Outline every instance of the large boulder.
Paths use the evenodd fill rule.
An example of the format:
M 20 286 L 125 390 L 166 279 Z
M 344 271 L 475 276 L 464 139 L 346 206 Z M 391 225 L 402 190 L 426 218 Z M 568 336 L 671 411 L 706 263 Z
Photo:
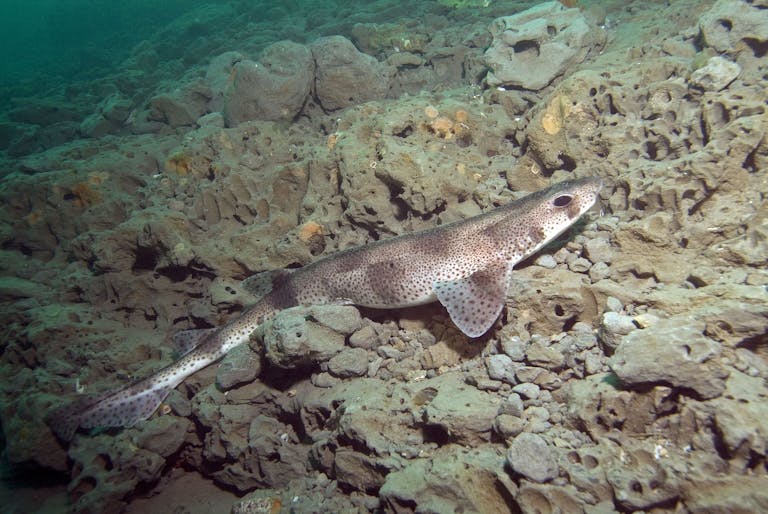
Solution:
M 756 55 L 760 52 L 759 48 L 764 48 L 768 38 L 768 12 L 766 3 L 758 1 L 730 0 L 718 0 L 710 10 L 699 18 L 699 28 L 704 43 L 721 53 L 733 53 L 750 48 Z
M 309 94 L 314 77 L 314 63 L 311 52 L 306 46 L 289 41 L 281 41 L 268 46 L 262 54 L 259 62 L 243 60 L 234 64 L 229 80 L 229 85 L 224 96 L 224 113 L 228 125 L 233 126 L 249 120 L 292 120 L 301 110 Z
M 709 399 L 719 397 L 725 389 L 725 382 L 728 372 L 720 361 L 721 347 L 718 343 L 705 335 L 705 323 L 685 316 L 678 316 L 658 323 L 647 328 L 633 331 L 624 337 L 610 363 L 611 368 L 625 385 L 634 386 L 645 384 L 664 384 L 690 391 L 700 398 Z
M 320 37 L 311 46 L 317 69 L 317 76 L 315 84 L 315 94 L 322 107 L 329 112 L 371 100 L 384 98 L 389 90 L 389 83 L 395 68 L 379 62 L 373 57 L 358 51 L 352 42 L 341 36 Z
M 149 121 L 159 122 L 173 127 L 194 126 L 198 118 L 206 114 L 206 107 L 212 93 L 202 81 L 194 81 L 157 95 L 150 99 L 148 117 Z
M 212 58 L 206 70 L 205 81 L 211 92 L 211 99 L 209 100 L 208 109 L 211 112 L 219 112 L 224 110 L 225 100 L 225 95 L 235 77 L 234 72 L 234 68 L 236 64 L 247 59 L 244 55 L 236 51 L 228 51 Z
M 562 75 L 572 66 L 583 61 L 591 49 L 605 40 L 600 30 L 590 25 L 579 9 L 574 8 L 568 9 L 558 2 L 547 2 L 512 16 L 501 17 L 494 20 L 489 27 L 493 40 L 485 55 L 485 61 L 490 70 L 487 76 L 488 86 L 506 86 L 531 90 L 540 90 Z

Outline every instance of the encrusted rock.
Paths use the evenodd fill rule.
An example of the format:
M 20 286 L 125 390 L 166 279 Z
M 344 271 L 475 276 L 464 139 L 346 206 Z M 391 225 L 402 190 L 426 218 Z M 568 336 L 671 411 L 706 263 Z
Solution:
M 206 113 L 206 107 L 211 93 L 202 83 L 191 83 L 154 97 L 149 102 L 150 110 L 149 119 L 167 124 L 172 127 L 189 126 L 194 125 L 198 118 Z
M 565 359 L 564 355 L 558 350 L 556 348 L 544 346 L 541 342 L 533 341 L 526 349 L 526 359 L 531 365 L 542 367 L 549 369 L 557 369 L 563 366 Z
M 522 383 L 513 387 L 513 391 L 526 398 L 531 399 L 537 399 L 540 393 L 540 389 L 538 385 L 531 383 Z
M 349 345 L 353 347 L 367 349 L 372 349 L 376 346 L 378 339 L 375 329 L 370 325 L 366 325 L 350 335 L 349 341 Z
M 601 238 L 589 238 L 584 244 L 584 251 L 587 258 L 593 263 L 597 263 L 602 262 L 607 263 L 611 262 L 615 251 L 608 240 Z
M 435 378 L 431 382 L 438 392 L 436 396 L 426 407 L 424 417 L 425 424 L 440 427 L 453 440 L 461 444 L 476 444 L 489 440 L 492 426 L 498 410 L 498 406 L 491 403 L 489 394 L 474 387 L 466 385 L 461 374 L 455 373 L 449 373 Z
M 486 80 L 490 86 L 520 87 L 531 90 L 539 90 L 547 86 L 557 77 L 565 73 L 569 67 L 584 60 L 591 48 L 599 44 L 604 38 L 600 30 L 590 25 L 579 9 L 568 9 L 558 2 L 546 2 L 515 15 L 498 18 L 493 21 L 489 29 L 493 37 L 493 42 L 485 53 L 485 62 L 491 69 Z
M 223 111 L 224 107 L 224 96 L 231 83 L 234 76 L 234 67 L 238 62 L 248 60 L 242 53 L 235 51 L 228 51 L 211 58 L 210 62 L 207 67 L 205 75 L 205 82 L 211 91 L 211 99 L 209 100 L 208 107 L 211 112 L 216 112 Z
M 593 282 L 597 282 L 604 279 L 608 278 L 610 275 L 610 269 L 607 263 L 602 262 L 598 262 L 591 267 L 588 272 L 590 278 Z
M 606 477 L 613 489 L 616 501 L 620 506 L 630 511 L 650 509 L 654 506 L 674 500 L 679 493 L 676 481 L 666 473 L 659 459 L 655 459 L 653 454 L 639 444 L 630 443 L 623 446 L 624 462 L 614 461 L 613 465 L 607 467 Z
M 523 409 L 524 409 L 523 402 L 519 394 L 513 393 L 507 396 L 504 400 L 499 408 L 499 414 L 505 414 L 510 415 L 516 417 L 522 417 Z
M 536 258 L 535 263 L 538 265 L 548 269 L 553 269 L 556 267 L 557 263 L 551 254 L 543 254 Z
M 508 308 L 511 326 L 515 327 L 520 331 L 523 327 L 531 333 L 558 333 L 564 330 L 576 320 L 591 320 L 597 310 L 597 306 L 594 295 L 585 287 L 583 275 L 564 269 L 558 268 L 551 270 L 539 267 L 532 266 L 517 274 L 508 294 L 514 300 Z M 529 312 L 535 312 L 536 316 L 531 316 Z
M 721 437 L 722 445 L 731 457 L 734 467 L 738 467 L 740 472 L 746 473 L 757 454 L 764 458 L 768 455 L 768 406 L 765 401 L 763 379 L 759 377 L 752 377 L 734 370 L 726 381 L 726 390 L 722 397 L 712 400 L 709 405 L 713 410 L 713 420 Z
M 46 296 L 47 289 L 42 285 L 22 278 L 6 276 L 7 277 L 0 277 L 0 300 L 4 301 L 11 300 L 15 300 L 25 298 L 40 298 Z
M 525 344 L 520 337 L 516 336 L 510 337 L 502 337 L 501 344 L 502 351 L 513 361 L 518 362 L 522 362 L 525 358 Z
M 523 483 L 520 488 L 515 500 L 519 506 L 521 512 L 560 512 L 564 513 L 579 512 L 585 512 L 607 514 L 615 512 L 612 502 L 608 501 L 602 506 L 593 505 L 584 499 L 585 494 L 571 485 L 565 486 L 558 484 Z M 593 487 L 590 483 L 590 493 Z
M 149 484 L 159 479 L 166 464 L 165 458 L 177 451 L 183 443 L 191 424 L 189 420 L 172 416 L 160 416 L 143 423 L 138 431 L 124 432 L 115 437 L 101 435 L 77 440 L 70 449 L 69 456 L 76 464 L 69 490 L 76 498 L 72 505 L 74 512 L 88 512 L 121 511 L 124 506 L 124 499 L 133 489 L 141 484 Z
M 28 98 L 15 98 L 9 99 L 15 106 L 7 111 L 9 120 L 19 123 L 40 125 L 43 126 L 68 121 L 77 121 L 81 116 L 78 107 L 62 99 L 30 97 Z
M 706 91 L 719 91 L 726 88 L 731 82 L 737 78 L 741 70 L 739 65 L 720 56 L 714 56 L 708 61 L 707 65 L 694 71 L 691 76 L 691 84 Z
M 525 428 L 526 422 L 519 417 L 506 414 L 501 414 L 494 420 L 494 430 L 500 435 L 505 438 L 509 438 L 514 437 L 521 433 Z
M 359 312 L 356 308 L 347 306 L 331 306 L 315 306 L 307 308 L 307 315 L 314 321 L 336 332 L 346 335 L 350 335 L 359 330 L 362 325 L 362 318 Z
M 606 311 L 611 312 L 615 312 L 617 313 L 623 311 L 623 306 L 620 300 L 614 297 L 610 296 L 606 298 Z
M 723 53 L 745 50 L 741 45 L 764 45 L 768 39 L 768 14 L 764 5 L 760 7 L 760 2 L 756 2 L 741 0 L 718 0 L 707 13 L 699 18 L 699 28 L 706 44 Z
M 387 470 L 385 467 L 377 463 L 376 459 L 369 457 L 362 453 L 345 448 L 341 448 L 335 453 L 334 462 L 334 467 L 336 478 L 340 483 L 359 491 L 363 491 L 377 489 L 384 483 Z
M 683 495 L 683 501 L 690 512 L 715 512 L 732 513 L 741 512 L 745 513 L 762 512 L 768 510 L 768 490 L 765 486 L 765 477 L 756 475 L 714 476 L 705 473 L 704 476 L 692 477 L 682 483 Z
M 583 273 L 589 270 L 591 266 L 590 261 L 586 259 L 581 257 L 576 258 L 567 260 L 568 268 L 572 271 L 578 273 Z
M 346 337 L 359 326 L 359 313 L 354 307 L 342 306 L 314 306 L 310 308 L 294 308 L 282 311 L 272 320 L 265 324 L 263 330 L 265 353 L 268 360 L 274 364 L 287 368 L 327 361 L 344 349 Z M 327 324 L 347 330 L 346 333 L 335 330 Z M 340 323 L 340 318 L 349 317 L 351 322 Z M 328 324 L 322 323 L 325 318 Z
M 622 381 L 629 386 L 644 384 L 663 383 L 691 391 L 701 398 L 714 398 L 722 394 L 725 388 L 724 378 L 728 375 L 728 371 L 719 361 L 721 350 L 720 345 L 704 335 L 705 322 L 683 315 L 667 320 L 663 320 L 645 329 L 633 331 L 623 338 L 610 362 L 611 368 Z
M 568 410 L 568 417 L 576 424 L 584 429 L 595 441 L 618 427 L 628 431 L 643 431 L 655 420 L 656 410 L 653 393 L 646 395 L 635 394 L 618 388 L 614 377 L 607 373 L 587 376 L 582 380 L 569 382 L 563 390 Z M 669 387 L 657 386 L 665 391 L 669 391 Z
M 418 459 L 407 462 L 403 468 L 388 474 L 385 482 L 380 491 L 380 495 L 389 512 L 413 512 L 415 507 L 421 512 L 509 512 L 505 491 L 507 487 L 505 477 L 499 476 L 498 471 L 502 464 L 502 458 L 491 448 L 458 450 L 456 446 L 442 448 L 428 459 Z

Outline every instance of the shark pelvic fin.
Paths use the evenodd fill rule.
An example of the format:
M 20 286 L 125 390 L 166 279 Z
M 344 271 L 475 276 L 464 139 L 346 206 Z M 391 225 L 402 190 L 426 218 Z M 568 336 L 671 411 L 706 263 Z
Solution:
M 432 287 L 438 299 L 448 312 L 452 321 L 463 333 L 470 337 L 478 337 L 486 333 L 497 319 L 505 303 L 506 293 L 512 269 L 512 265 L 503 260 L 499 260 L 480 270 L 462 279 L 435 282 Z
M 173 335 L 172 337 L 174 348 L 179 358 L 186 355 L 192 351 L 205 340 L 205 337 L 215 332 L 218 328 L 208 328 L 206 329 L 193 329 L 181 331 Z
M 283 284 L 293 271 L 292 269 L 280 269 L 276 270 L 267 271 L 255 274 L 247 278 L 241 282 L 241 287 L 258 299 L 260 299 Z

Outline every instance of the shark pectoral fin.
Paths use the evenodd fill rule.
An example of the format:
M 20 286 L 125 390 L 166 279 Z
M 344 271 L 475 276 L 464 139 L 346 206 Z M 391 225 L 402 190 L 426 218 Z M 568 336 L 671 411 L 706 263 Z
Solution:
M 176 353 L 177 353 L 179 358 L 185 356 L 197 347 L 204 339 L 208 335 L 216 331 L 218 328 L 210 328 L 206 329 L 194 329 L 181 331 L 173 335 L 172 338 Z
M 513 266 L 506 261 L 500 260 L 462 279 L 436 282 L 432 286 L 439 301 L 447 310 L 453 323 L 465 334 L 470 337 L 478 337 L 486 333 L 498 317 L 504 305 L 509 278 Z
M 291 269 L 281 269 L 279 270 L 274 270 L 258 273 L 247 278 L 241 282 L 241 287 L 258 299 L 260 299 L 264 296 L 284 283 L 287 278 L 294 271 Z

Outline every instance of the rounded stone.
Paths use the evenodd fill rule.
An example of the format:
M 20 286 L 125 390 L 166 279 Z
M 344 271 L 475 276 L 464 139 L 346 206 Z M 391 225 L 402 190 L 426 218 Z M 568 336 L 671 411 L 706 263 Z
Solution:
M 366 374 L 368 370 L 368 352 L 362 348 L 349 348 L 342 351 L 331 359 L 328 364 L 328 369 L 330 373 L 338 377 L 347 378 L 357 376 L 362 376 Z
M 555 456 L 546 441 L 540 436 L 535 434 L 524 432 L 515 437 L 507 453 L 507 463 L 515 473 L 535 482 L 541 483 L 549 481 L 558 476 L 558 466 Z

